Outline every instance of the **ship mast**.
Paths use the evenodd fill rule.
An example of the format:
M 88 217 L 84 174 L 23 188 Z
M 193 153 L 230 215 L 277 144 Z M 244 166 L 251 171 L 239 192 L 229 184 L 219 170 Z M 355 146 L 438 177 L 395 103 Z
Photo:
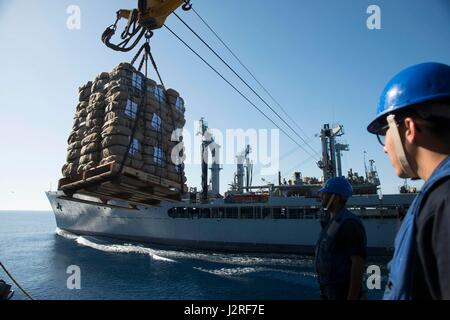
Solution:
M 211 143 L 211 136 L 208 131 L 208 125 L 202 116 L 199 123 L 199 131 L 197 134 L 202 136 L 201 155 L 201 184 L 202 186 L 201 199 L 204 203 L 208 198 L 208 147 Z
M 244 189 L 248 192 L 252 185 L 253 164 L 248 155 L 252 152 L 251 146 L 247 145 L 245 149 L 236 156 L 237 162 L 237 167 L 235 175 L 234 182 L 232 185 L 233 189 L 240 193 L 242 193 Z M 244 186 L 244 176 L 245 178 L 245 189 Z
M 318 167 L 323 170 L 323 175 L 324 181 L 337 176 L 337 175 L 342 176 L 341 161 L 341 151 L 348 151 L 348 145 L 344 144 L 336 144 L 335 138 L 343 135 L 344 134 L 342 125 L 338 125 L 334 128 L 330 128 L 330 124 L 324 124 L 323 128 L 320 135 L 322 144 L 322 159 L 318 163 Z

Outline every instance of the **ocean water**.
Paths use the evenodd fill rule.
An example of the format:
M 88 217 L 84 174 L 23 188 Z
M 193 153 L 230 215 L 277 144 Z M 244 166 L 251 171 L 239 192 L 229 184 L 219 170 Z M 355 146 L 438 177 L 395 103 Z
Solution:
M 241 254 L 178 250 L 144 244 L 127 242 L 74 235 L 57 229 L 52 212 L 12 212 L 0 211 L 0 260 L 18 281 L 35 299 L 56 300 L 95 300 L 99 299 L 152 300 L 319 300 L 319 290 L 312 257 L 296 255 Z M 70 266 L 78 266 L 80 271 L 80 289 L 69 289 L 67 285 L 72 274 L 67 272 Z M 382 284 L 386 281 L 385 258 L 367 262 L 380 265 L 383 271 Z M 368 290 L 368 299 L 381 299 L 382 290 Z M 14 285 L 15 294 L 13 299 L 27 299 Z M 0 269 L 0 278 L 11 284 L 5 273 Z

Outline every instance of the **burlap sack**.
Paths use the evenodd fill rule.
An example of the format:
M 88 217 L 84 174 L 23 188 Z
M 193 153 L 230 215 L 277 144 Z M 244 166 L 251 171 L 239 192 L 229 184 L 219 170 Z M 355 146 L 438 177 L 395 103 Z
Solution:
M 76 141 L 68 145 L 67 151 L 70 151 L 74 149 L 81 149 L 82 145 L 81 146 L 81 141 Z
M 93 105 L 91 105 L 86 109 L 87 111 L 86 120 L 88 120 L 94 118 L 104 117 L 105 113 L 106 105 L 105 103 L 97 103 Z
M 81 119 L 86 118 L 87 114 L 87 112 L 86 108 L 83 108 L 81 109 L 75 113 L 75 114 L 74 118 L 78 118 Z
M 165 178 L 167 177 L 167 171 L 165 167 L 164 168 L 164 164 L 163 166 L 156 166 L 155 169 L 155 176 Z
M 88 145 L 90 143 L 96 142 L 100 142 L 102 138 L 102 136 L 98 133 L 93 133 L 88 135 L 83 139 L 81 141 L 81 145 L 84 146 Z
M 85 127 L 83 127 L 78 130 L 71 132 L 71 133 L 68 139 L 68 144 L 71 144 L 75 142 L 80 141 L 85 137 Z
M 102 148 L 106 148 L 110 146 L 122 146 L 127 147 L 129 143 L 129 136 L 119 135 L 109 135 L 104 137 L 101 144 L 102 146 Z
M 120 91 L 109 95 L 105 99 L 107 103 L 114 102 L 120 102 L 127 101 L 130 97 L 130 92 L 128 91 Z
M 104 118 L 102 117 L 98 117 L 100 118 L 95 118 L 87 120 L 86 122 L 86 126 L 87 128 L 98 127 L 103 127 L 104 122 Z
M 170 88 L 166 90 L 166 96 L 170 97 L 174 97 L 176 98 L 180 96 L 178 92 L 175 90 Z
M 154 137 L 152 136 L 144 135 L 144 139 L 142 140 L 144 145 L 153 146 L 157 146 L 162 144 L 163 140 L 159 138 L 157 137 L 159 136 Z
M 120 116 L 126 118 L 134 120 L 136 117 L 138 110 L 139 112 L 138 108 L 140 108 L 140 100 L 138 99 L 129 99 L 125 100 L 119 101 L 114 101 L 110 102 L 106 105 L 105 110 L 106 113 L 111 112 L 116 112 L 120 113 Z M 135 112 L 136 114 L 132 116 L 126 113 L 127 107 L 130 102 L 132 102 L 137 105 L 136 106 Z M 142 120 L 144 113 L 145 115 L 145 109 L 141 109 L 140 112 L 140 117 Z
M 144 161 L 144 165 L 142 169 L 142 170 L 147 173 L 152 174 L 154 175 L 156 170 L 156 166 L 152 165 L 147 165 Z
M 81 155 L 87 155 L 87 154 L 100 152 L 102 148 L 102 146 L 100 142 L 93 142 L 86 145 L 81 148 Z
M 186 119 L 183 117 L 184 118 L 180 118 L 180 119 L 175 121 L 175 124 L 177 128 L 184 128 L 184 127 L 186 123 Z
M 63 177 L 69 177 L 77 174 L 77 170 L 79 165 L 77 164 L 79 163 L 67 163 L 63 165 L 62 169 L 62 173 Z
M 110 78 L 110 74 L 107 72 L 103 72 L 99 74 L 99 76 L 98 74 L 94 80 L 95 81 L 103 80 L 108 79 Z
M 99 166 L 100 163 L 96 161 L 92 161 L 87 163 L 81 164 L 79 165 L 77 169 L 77 173 L 80 174 L 84 172 L 95 168 Z
M 181 183 L 182 178 L 183 177 L 178 174 L 176 174 L 174 173 L 168 172 L 166 176 L 167 179 L 174 182 L 178 182 Z
M 75 117 L 73 123 L 72 127 L 72 131 L 76 131 L 76 130 L 80 129 L 80 124 L 81 122 L 79 118 Z
M 110 97 L 119 92 L 126 92 L 130 95 L 136 97 L 142 97 L 144 90 L 138 88 L 133 85 L 133 82 L 131 78 L 121 78 L 110 82 L 105 88 L 107 97 Z
M 81 149 L 73 149 L 67 152 L 66 160 L 69 164 L 71 162 L 75 162 L 80 158 L 81 154 Z
M 107 158 L 111 156 L 123 156 L 127 151 L 127 146 L 116 145 L 112 145 L 102 149 L 102 158 Z M 140 151 L 136 151 L 136 152 L 132 154 L 130 150 L 128 156 L 137 160 L 142 161 L 143 159 L 142 155 Z
M 88 88 L 81 90 L 79 93 L 79 101 L 83 101 L 88 102 L 91 94 L 91 89 L 89 88 Z
M 113 146 L 109 146 L 105 148 L 102 149 L 102 157 L 105 158 L 115 155 L 119 156 L 123 156 L 127 151 L 127 146 L 115 145 Z
M 93 127 L 87 128 L 86 126 L 86 129 L 85 134 L 88 135 L 95 134 L 93 133 L 100 134 L 101 134 L 102 130 L 103 130 L 101 126 L 95 126 Z
M 125 165 L 133 168 L 138 170 L 142 169 L 143 165 L 143 161 L 141 161 L 131 158 L 127 158 L 125 161 Z M 119 164 L 122 162 L 123 158 L 122 156 L 109 156 L 111 157 L 104 158 L 101 160 L 100 165 L 109 163 L 114 162 L 118 163 Z
M 93 93 L 90 95 L 89 102 L 90 105 L 100 102 L 104 102 L 105 98 L 106 98 L 105 94 L 104 94 L 100 92 L 95 92 L 97 93 Z
M 155 166 L 159 163 L 157 162 L 156 162 L 154 157 L 153 155 L 143 154 L 143 157 L 144 165 L 148 165 Z
M 79 87 L 79 92 L 83 91 L 87 89 L 90 89 L 92 85 L 92 81 L 88 81 L 87 83 Z
M 156 100 L 154 96 L 152 96 L 146 98 L 145 111 L 147 112 L 154 113 L 158 113 L 162 114 L 163 113 L 167 113 L 168 108 L 166 104 L 163 102 Z
M 109 81 L 109 76 L 108 74 L 108 79 L 97 80 L 93 82 L 93 84 L 91 88 L 91 93 L 106 93 L 106 88 L 105 88 Z
M 134 66 L 130 63 L 127 62 L 124 62 L 120 63 L 115 68 L 114 66 L 113 73 L 114 71 L 123 70 L 130 70 L 134 71 L 136 70 Z
M 101 159 L 101 153 L 99 152 L 95 152 L 93 153 L 87 154 L 80 157 L 79 163 L 82 164 L 87 164 L 91 162 L 96 164 L 97 165 Z
M 111 126 L 123 126 L 131 129 L 134 128 L 136 121 L 131 119 L 127 117 L 122 116 L 123 112 L 108 112 L 105 116 L 105 121 L 104 126 L 105 128 Z M 144 125 L 144 121 L 142 119 L 138 120 L 138 129 L 139 131 L 143 131 L 145 129 Z
M 132 132 L 132 130 L 131 129 L 124 126 L 104 126 L 103 129 L 101 136 L 104 137 L 110 135 L 120 135 L 131 136 Z
M 103 118 L 105 114 L 105 109 L 103 108 L 91 108 L 93 109 L 89 109 L 89 111 L 86 117 L 86 121 L 93 120 L 91 119 L 98 118 Z
M 116 81 L 111 81 L 106 88 L 106 96 L 109 97 L 117 93 L 124 92 L 130 92 L 131 90 L 130 86 L 126 83 L 122 81 L 122 82 L 117 81 L 115 80 Z
M 88 102 L 82 101 L 78 103 L 76 108 L 76 112 L 80 111 L 81 110 L 86 109 L 89 104 Z

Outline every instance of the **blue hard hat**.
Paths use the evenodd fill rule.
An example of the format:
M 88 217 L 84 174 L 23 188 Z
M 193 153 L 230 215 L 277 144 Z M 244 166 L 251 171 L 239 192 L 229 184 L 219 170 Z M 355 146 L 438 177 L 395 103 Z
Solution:
M 392 78 L 385 87 L 381 95 L 377 110 L 377 117 L 368 125 L 367 130 L 371 133 L 376 133 L 383 126 L 385 118 L 389 114 L 404 108 L 426 102 L 432 102 L 446 100 L 450 100 L 450 66 L 440 63 L 424 63 L 412 66 L 403 70 Z
M 341 196 L 345 198 L 349 198 L 352 194 L 352 187 L 350 183 L 345 178 L 341 177 L 335 177 L 328 180 L 323 188 L 319 190 L 319 193 L 333 193 Z

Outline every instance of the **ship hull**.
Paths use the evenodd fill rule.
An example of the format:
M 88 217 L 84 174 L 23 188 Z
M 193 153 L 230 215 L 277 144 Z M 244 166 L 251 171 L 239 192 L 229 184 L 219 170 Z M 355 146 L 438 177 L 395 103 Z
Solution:
M 47 195 L 55 215 L 57 227 L 75 234 L 107 237 L 117 239 L 149 243 L 153 244 L 205 250 L 239 252 L 252 252 L 302 254 L 313 254 L 320 230 L 320 220 L 316 218 L 310 219 L 226 219 L 212 218 L 208 219 L 196 218 L 173 218 L 169 216 L 168 211 L 174 204 L 163 202 L 159 208 L 142 208 L 135 210 L 124 207 L 112 206 L 90 203 L 86 201 L 75 201 L 64 197 L 60 192 L 48 192 Z M 392 254 L 394 239 L 397 228 L 397 219 L 363 219 L 368 241 L 368 254 L 373 255 L 388 255 Z

